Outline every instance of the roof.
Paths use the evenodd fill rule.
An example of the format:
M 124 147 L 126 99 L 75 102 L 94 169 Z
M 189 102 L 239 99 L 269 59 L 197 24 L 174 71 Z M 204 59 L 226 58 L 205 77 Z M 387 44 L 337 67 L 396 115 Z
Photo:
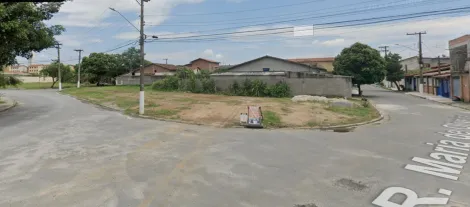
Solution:
M 423 76 L 433 76 L 439 73 L 439 69 L 441 72 L 441 73 L 445 73 L 450 72 L 450 65 L 446 64 L 448 65 L 441 65 L 441 66 L 440 70 L 437 66 L 431 68 L 425 69 L 423 71 Z M 419 70 L 414 70 L 414 71 L 410 73 L 405 75 L 407 77 L 419 76 Z
M 156 65 L 169 70 L 175 71 L 177 70 L 177 66 L 175 65 L 167 64 L 154 63 L 144 66 L 147 67 L 152 65 Z M 139 68 L 141 67 L 137 68 L 131 71 L 135 72 L 141 69 Z
M 197 58 L 199 59 L 196 59 L 190 62 L 190 64 L 198 60 L 202 60 L 213 63 L 217 63 L 217 64 L 221 62 L 219 62 L 207 59 L 201 58 Z
M 43 66 L 45 66 L 45 64 L 33 64 L 31 65 L 27 67 L 30 67 Z
M 264 58 L 268 58 L 275 59 L 280 61 L 287 62 L 292 64 L 304 66 L 305 67 L 314 68 L 310 66 L 306 65 L 305 64 L 292 61 L 285 59 L 275 57 L 266 55 L 246 62 L 236 65 L 233 66 L 227 69 L 229 70 L 233 69 L 233 68 L 248 64 L 259 60 Z M 326 69 L 320 68 L 315 68 L 316 69 L 326 72 Z
M 299 63 L 314 62 L 334 62 L 335 58 L 333 57 L 324 57 L 322 58 L 303 58 L 287 59 L 290 61 Z

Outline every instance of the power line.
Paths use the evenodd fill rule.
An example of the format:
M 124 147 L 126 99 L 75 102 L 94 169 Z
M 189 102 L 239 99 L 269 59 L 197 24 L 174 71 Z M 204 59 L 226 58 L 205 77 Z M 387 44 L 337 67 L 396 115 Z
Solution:
M 234 25 L 246 23 L 259 23 L 266 22 L 266 20 L 259 21 L 261 19 L 266 18 L 270 19 L 277 18 L 281 16 L 288 16 L 292 18 L 296 18 L 305 17 L 313 19 L 322 19 L 328 17 L 338 16 L 355 15 L 363 14 L 365 12 L 372 12 L 384 10 L 392 8 L 401 8 L 405 6 L 416 4 L 416 2 L 410 2 L 407 0 L 400 0 L 402 1 L 397 1 L 383 5 L 365 6 L 369 8 L 361 8 L 345 9 L 334 12 L 318 12 L 314 11 L 305 13 L 297 13 L 286 15 L 277 15 L 274 17 L 270 16 L 266 17 L 246 18 L 241 19 L 252 19 L 254 20 L 242 22 L 237 20 L 237 19 L 225 21 L 197 22 L 192 22 L 184 24 L 166 24 L 158 25 L 159 27 L 170 26 L 196 26 L 200 27 L 203 26 L 226 25 Z M 430 1 L 430 3 L 416 5 L 417 6 L 427 6 L 438 3 L 443 3 L 438 0 L 421 0 L 424 1 Z M 403 4 L 396 4 L 399 2 L 406 2 Z M 450 0 L 453 1 L 462 1 L 460 0 Z M 437 1 L 438 2 L 431 3 L 433 1 Z M 321 10 L 327 10 L 326 8 Z M 258 21 L 252 21 L 257 19 Z M 314 14 L 314 16 L 311 15 Z
M 259 8 L 243 10 L 227 11 L 222 12 L 204 13 L 183 14 L 171 15 L 146 15 L 149 16 L 168 16 L 166 17 L 173 16 L 198 16 L 217 15 L 239 13 L 241 13 L 255 11 L 265 10 L 277 8 L 282 8 L 294 6 L 302 5 L 319 2 L 322 1 L 326 1 L 324 0 L 312 0 L 314 1 L 309 1 L 298 3 L 281 5 L 268 7 Z
M 370 24 L 384 22 L 408 19 L 445 14 L 459 12 L 466 12 L 464 11 L 457 11 L 460 10 L 470 9 L 470 7 L 461 7 L 463 8 L 458 8 L 443 10 L 439 10 L 426 12 L 416 13 L 401 15 L 397 15 L 380 17 L 372 18 L 351 20 L 343 21 L 331 22 L 327 23 L 317 24 L 315 26 L 335 25 L 337 24 L 355 22 L 368 21 L 378 19 L 396 18 L 394 19 L 390 19 L 386 20 L 354 24 L 346 25 L 342 25 L 329 27 L 319 28 L 314 28 L 317 30 L 328 28 L 336 28 L 350 26 L 357 26 Z M 196 37 L 205 37 L 225 35 L 238 34 L 243 34 L 257 32 L 272 31 L 284 29 L 290 29 L 295 27 L 289 26 L 291 27 L 283 27 L 264 29 L 253 30 L 243 31 L 230 32 L 210 34 L 196 35 L 183 37 L 165 38 L 161 38 L 157 41 L 171 40 L 184 39 L 188 39 Z M 267 33 L 259 34 L 257 35 L 275 34 L 279 34 L 278 32 L 273 33 Z M 279 33 L 287 33 L 285 31 Z M 293 31 L 287 31 L 288 33 Z
M 301 18 L 286 20 L 281 21 L 277 21 L 266 23 L 254 24 L 241 26 L 231 27 L 221 28 L 217 29 L 194 31 L 183 33 L 179 33 L 175 35 L 182 34 L 199 33 L 203 32 L 216 31 L 224 30 L 239 29 L 249 27 L 259 26 L 263 26 L 275 24 L 291 22 L 298 22 L 304 20 L 308 20 L 312 18 L 313 17 L 309 17 L 305 18 Z M 176 34 L 171 34 L 173 35 L 160 35 L 160 38 L 167 36 L 173 36 Z M 430 11 L 427 13 L 432 12 L 436 12 L 434 11 Z M 314 24 L 317 25 L 317 26 L 322 24 Z M 470 7 L 463 7 L 466 8 L 470 8 Z M 441 10 L 444 11 L 446 10 Z

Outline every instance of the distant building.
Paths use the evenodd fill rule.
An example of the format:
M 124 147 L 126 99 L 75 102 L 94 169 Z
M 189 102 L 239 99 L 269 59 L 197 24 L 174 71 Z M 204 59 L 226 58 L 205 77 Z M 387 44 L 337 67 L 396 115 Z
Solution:
M 10 73 L 27 73 L 27 66 L 23 65 L 14 65 L 10 67 L 9 70 Z
M 321 68 L 291 61 L 284 59 L 279 58 L 270 56 L 265 56 L 258 58 L 236 65 L 232 67 L 228 68 L 228 72 L 277 72 L 281 71 L 296 72 L 306 72 L 323 73 L 327 72 L 326 69 Z
M 198 71 L 203 70 L 207 70 L 211 72 L 212 72 L 220 67 L 219 66 L 220 62 L 215 61 L 201 58 L 199 58 L 190 62 L 189 64 L 185 65 L 187 67 L 194 70 Z
M 27 67 L 27 73 L 34 74 L 39 74 L 41 70 L 42 70 L 49 65 L 39 64 L 33 64 Z
M 325 57 L 323 58 L 303 58 L 289 59 L 287 60 L 291 61 L 304 64 L 309 65 L 313 67 L 317 67 L 325 69 L 329 72 L 333 72 L 334 70 L 333 61 L 334 63 L 335 58 L 333 57 Z

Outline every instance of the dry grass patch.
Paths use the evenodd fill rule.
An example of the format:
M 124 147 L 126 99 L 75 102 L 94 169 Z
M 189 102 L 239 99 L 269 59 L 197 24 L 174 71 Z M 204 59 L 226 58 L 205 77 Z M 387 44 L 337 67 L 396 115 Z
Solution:
M 313 102 L 308 102 L 294 103 L 288 98 L 267 98 L 247 97 L 229 96 L 209 94 L 199 94 L 176 92 L 164 92 L 147 90 L 145 95 L 146 101 L 145 115 L 157 118 L 182 120 L 186 122 L 223 127 L 237 125 L 239 121 L 239 117 L 240 113 L 247 113 L 247 106 L 252 105 L 257 105 L 261 106 L 265 118 L 264 122 L 267 127 L 277 128 L 282 127 L 310 127 L 329 126 L 356 122 L 376 118 L 378 114 L 373 107 L 363 107 L 345 108 L 332 107 L 325 103 Z M 95 103 L 110 106 L 116 106 L 126 111 L 126 113 L 138 113 L 138 94 L 139 88 L 127 86 L 116 86 L 114 87 L 98 87 L 64 90 L 64 92 L 82 99 L 91 100 Z

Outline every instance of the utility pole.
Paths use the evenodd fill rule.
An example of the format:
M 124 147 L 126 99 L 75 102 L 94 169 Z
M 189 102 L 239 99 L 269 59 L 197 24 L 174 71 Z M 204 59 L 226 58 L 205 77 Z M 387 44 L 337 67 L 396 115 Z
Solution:
M 140 3 L 141 8 L 140 23 L 140 51 L 141 59 L 140 78 L 140 86 L 139 105 L 139 114 L 144 114 L 144 65 L 144 54 L 145 56 L 144 49 L 144 39 L 145 41 L 144 26 L 145 22 L 144 21 L 144 2 L 148 2 L 150 0 L 141 0 Z
M 441 65 L 440 56 L 436 57 L 438 58 L 438 74 L 441 74 Z
M 407 33 L 407 35 L 418 35 L 419 37 L 418 46 L 419 44 L 419 57 L 420 75 L 420 92 L 423 93 L 423 86 L 424 82 L 423 77 L 423 68 L 422 51 L 422 35 L 427 33 L 425 32 L 417 32 L 413 33 Z
M 75 49 L 74 51 L 80 52 L 79 53 L 79 66 L 78 71 L 77 84 L 77 88 L 80 88 L 80 78 L 81 62 L 81 52 L 84 50 L 80 49 Z
M 60 46 L 63 44 L 57 43 L 56 42 L 56 46 L 58 53 L 58 61 L 57 59 L 58 65 L 58 77 L 59 87 L 59 91 L 63 90 L 62 89 L 61 78 L 61 71 L 60 64 L 61 66 L 60 59 Z
M 385 53 L 384 57 L 386 58 L 388 54 L 388 50 L 389 46 L 381 46 L 379 47 L 381 50 L 382 51 Z
M 165 60 L 166 63 L 164 64 L 168 64 L 168 58 L 166 58 L 162 60 Z

